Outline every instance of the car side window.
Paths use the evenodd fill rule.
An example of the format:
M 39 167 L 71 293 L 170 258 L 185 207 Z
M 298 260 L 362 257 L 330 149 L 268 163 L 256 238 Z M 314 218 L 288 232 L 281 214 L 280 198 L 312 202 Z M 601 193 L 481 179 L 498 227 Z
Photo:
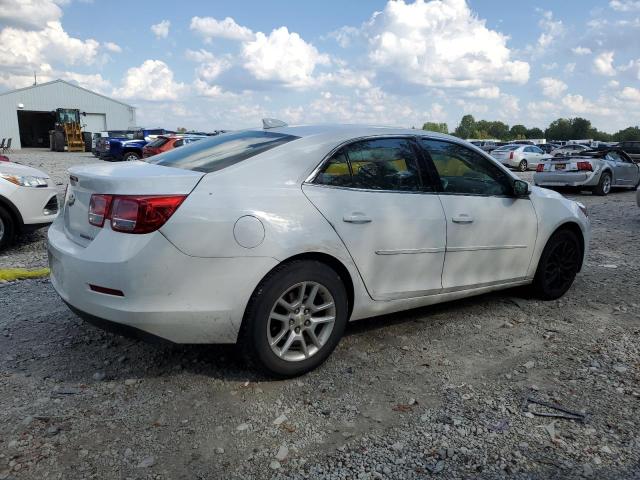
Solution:
M 173 147 L 176 148 L 182 146 L 184 144 L 184 140 L 183 139 L 179 139 L 174 142 Z
M 461 145 L 445 141 L 426 139 L 422 139 L 420 143 L 429 155 L 440 178 L 443 192 L 447 194 L 487 195 L 495 196 L 511 195 L 513 190 L 511 177 L 499 167 L 481 155 Z
M 324 165 L 321 171 L 316 177 L 314 183 L 324 185 L 347 187 L 352 187 L 351 171 L 344 147 L 335 153 Z
M 536 153 L 540 154 L 544 153 L 543 150 L 538 147 L 531 147 L 534 153 Z

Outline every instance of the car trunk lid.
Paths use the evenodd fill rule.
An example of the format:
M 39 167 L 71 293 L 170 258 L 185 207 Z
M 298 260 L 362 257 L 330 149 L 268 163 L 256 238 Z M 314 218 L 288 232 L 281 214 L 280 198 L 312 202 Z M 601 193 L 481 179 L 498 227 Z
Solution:
M 127 195 L 187 195 L 192 191 L 204 174 L 199 172 L 155 165 L 137 161 L 117 164 L 97 164 L 70 168 L 69 173 L 69 181 L 65 197 L 63 218 L 67 236 L 75 242 L 82 246 L 88 246 L 102 228 L 90 224 L 88 218 L 90 201 L 93 194 Z

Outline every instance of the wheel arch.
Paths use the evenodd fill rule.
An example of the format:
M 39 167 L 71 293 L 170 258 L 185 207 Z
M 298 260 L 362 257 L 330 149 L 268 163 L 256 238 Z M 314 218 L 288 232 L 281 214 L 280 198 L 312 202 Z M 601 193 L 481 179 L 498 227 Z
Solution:
M 0 206 L 4 207 L 12 217 L 15 222 L 17 232 L 23 231 L 24 226 L 24 222 L 22 216 L 16 206 L 8 199 L 0 194 Z

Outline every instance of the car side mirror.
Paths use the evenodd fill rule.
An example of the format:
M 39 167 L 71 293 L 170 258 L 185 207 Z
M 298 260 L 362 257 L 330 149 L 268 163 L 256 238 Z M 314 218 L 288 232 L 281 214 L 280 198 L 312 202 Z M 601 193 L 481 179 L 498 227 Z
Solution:
M 515 180 L 513 184 L 513 190 L 514 196 L 519 197 L 524 197 L 528 196 L 530 192 L 529 188 L 529 184 L 527 182 L 520 180 Z

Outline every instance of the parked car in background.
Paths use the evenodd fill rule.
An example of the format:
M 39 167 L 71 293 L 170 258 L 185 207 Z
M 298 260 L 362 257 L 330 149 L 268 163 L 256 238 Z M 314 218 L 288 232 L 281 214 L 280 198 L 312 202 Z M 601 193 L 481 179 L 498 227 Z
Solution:
M 263 129 L 247 130 L 211 137 L 140 162 L 123 165 L 86 165 L 73 167 L 63 216 L 48 230 L 48 244 L 52 285 L 72 310 L 88 321 L 105 328 L 153 335 L 178 343 L 239 343 L 256 364 L 274 376 L 288 377 L 302 374 L 322 364 L 339 342 L 347 322 L 520 285 L 530 285 L 540 299 L 557 299 L 570 288 L 588 250 L 590 227 L 584 206 L 551 191 L 529 186 L 489 156 L 456 137 L 418 130 L 336 125 L 287 127 L 270 119 Z
M 47 174 L 37 169 L 16 163 L 2 161 L 0 165 L 0 251 L 10 245 L 17 234 L 29 232 L 48 225 L 55 219 L 58 213 L 57 188 L 55 184 Z
M 612 187 L 635 188 L 640 184 L 640 165 L 632 160 L 623 150 L 617 148 L 606 150 L 592 150 L 567 156 L 555 157 L 546 162 L 539 164 L 534 177 L 535 185 L 547 187 L 577 187 L 590 190 L 597 195 L 606 195 L 610 192 Z
M 145 145 L 142 150 L 143 157 L 147 158 L 160 153 L 189 144 L 207 137 L 205 135 L 179 134 L 174 135 L 160 135 L 154 140 Z
M 136 129 L 130 137 L 120 137 L 108 138 L 104 144 L 104 148 L 99 155 L 101 159 L 107 161 L 134 161 L 143 158 L 143 148 L 150 142 L 156 139 L 157 135 L 164 135 L 170 133 L 175 133 L 164 129 Z
M 551 152 L 552 151 L 557 149 L 561 147 L 559 144 L 547 143 L 543 144 L 536 145 L 545 153 L 550 154 Z
M 618 144 L 618 147 L 627 153 L 629 157 L 635 160 L 640 160 L 640 141 L 623 141 Z
M 545 153 L 539 148 L 533 145 L 509 144 L 497 148 L 491 153 L 493 157 L 504 165 L 521 171 L 525 171 L 531 168 L 535 169 L 540 162 L 552 156 Z
M 99 157 L 98 146 L 99 140 L 102 138 L 125 136 L 129 133 L 133 134 L 133 132 L 128 132 L 124 130 L 112 130 L 110 131 L 105 131 L 94 133 L 92 134 L 92 138 L 91 151 L 94 155 Z
M 580 153 L 590 150 L 590 147 L 580 144 L 573 143 L 575 144 L 567 144 L 550 152 L 551 156 L 564 156 L 564 155 Z

